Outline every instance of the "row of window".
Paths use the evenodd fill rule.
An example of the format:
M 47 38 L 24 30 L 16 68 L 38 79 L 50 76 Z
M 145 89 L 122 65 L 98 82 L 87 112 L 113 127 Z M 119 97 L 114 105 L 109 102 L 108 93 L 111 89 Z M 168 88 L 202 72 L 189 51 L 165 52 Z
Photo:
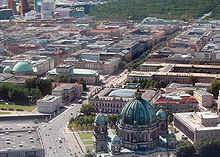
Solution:
M 105 103 L 101 103 L 97 102 L 93 104 L 95 107 L 109 107 L 118 108 L 122 108 L 123 104 L 119 104 Z

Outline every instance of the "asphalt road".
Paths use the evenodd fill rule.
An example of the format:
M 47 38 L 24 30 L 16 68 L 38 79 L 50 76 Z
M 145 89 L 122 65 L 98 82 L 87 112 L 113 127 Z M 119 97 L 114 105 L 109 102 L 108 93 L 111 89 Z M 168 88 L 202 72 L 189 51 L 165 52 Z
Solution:
M 78 145 L 77 141 L 74 137 L 72 132 L 68 131 L 67 126 L 70 118 L 78 115 L 80 110 L 81 104 L 72 104 L 74 105 L 67 108 L 64 112 L 57 116 L 47 123 L 41 123 L 39 126 L 39 131 L 42 141 L 43 145 L 45 149 L 46 157 L 66 157 L 75 156 L 76 153 L 78 156 L 82 156 L 83 153 Z M 61 141 L 58 140 L 61 139 Z

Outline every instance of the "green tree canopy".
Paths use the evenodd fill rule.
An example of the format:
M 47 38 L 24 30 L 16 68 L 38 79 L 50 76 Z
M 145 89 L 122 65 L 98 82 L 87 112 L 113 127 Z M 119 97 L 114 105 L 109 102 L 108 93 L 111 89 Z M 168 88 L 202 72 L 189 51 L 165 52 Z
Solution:
M 178 141 L 177 144 L 177 156 L 180 157 L 195 157 L 196 150 L 195 149 L 195 148 L 192 143 L 191 144 L 188 140 L 184 140 L 182 141 Z
M 220 86 L 220 82 L 215 79 L 213 80 L 212 80 L 210 88 L 209 89 L 210 94 L 211 92 L 216 98 L 219 94 Z
M 47 79 L 32 78 L 30 79 L 26 79 L 24 85 L 24 87 L 29 89 L 34 88 L 36 88 L 40 90 L 42 96 L 44 96 L 50 94 L 51 94 L 52 90 L 52 84 L 51 80 Z
M 180 19 L 185 20 L 187 15 L 187 19 L 196 18 L 208 12 L 214 8 L 218 5 L 219 5 L 219 0 L 121 0 L 119 1 L 109 2 L 109 3 L 102 5 L 98 5 L 92 8 L 90 14 L 90 15 L 94 16 L 98 19 L 110 20 L 115 21 L 121 20 L 123 21 L 127 20 L 132 20 L 139 21 L 146 17 L 155 17 L 169 19 Z M 214 13 L 212 14 L 213 18 L 219 18 L 219 12 L 218 8 L 214 9 Z
M 90 115 L 94 112 L 95 112 L 95 107 L 94 109 L 93 105 L 89 104 L 82 104 L 82 106 L 80 110 L 80 112 L 84 114 L 85 115 L 89 116 Z
M 66 83 L 70 81 L 69 80 L 68 76 L 64 74 L 60 74 L 58 77 L 58 82 Z
M 195 143 L 195 146 L 198 152 L 198 155 L 201 157 L 219 157 L 220 155 L 220 137 L 208 137 L 206 138 L 201 140 Z
M 196 76 L 190 75 L 189 78 L 190 81 L 193 85 L 194 86 L 197 81 L 198 83 L 198 78 Z
M 0 99 L 5 101 L 18 102 L 34 102 L 38 99 L 40 98 L 41 94 L 40 95 L 40 90 L 36 88 L 32 88 L 28 89 L 29 88 L 24 88 L 21 86 L 15 84 L 7 83 L 3 83 L 1 84 L 0 85 Z

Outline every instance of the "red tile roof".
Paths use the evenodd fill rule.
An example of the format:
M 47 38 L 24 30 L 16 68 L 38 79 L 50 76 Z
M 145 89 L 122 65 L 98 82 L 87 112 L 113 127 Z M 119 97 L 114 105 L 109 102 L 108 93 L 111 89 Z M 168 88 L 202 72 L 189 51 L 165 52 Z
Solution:
M 180 97 L 183 99 L 179 100 L 181 99 L 177 99 L 165 98 L 161 96 L 153 103 L 175 103 L 179 104 L 188 102 L 197 103 L 197 101 L 193 96 L 185 97 L 187 96 L 183 97 Z
M 89 31 L 92 32 L 101 32 L 105 33 L 116 32 L 120 29 L 116 28 L 112 28 L 110 29 L 94 29 Z

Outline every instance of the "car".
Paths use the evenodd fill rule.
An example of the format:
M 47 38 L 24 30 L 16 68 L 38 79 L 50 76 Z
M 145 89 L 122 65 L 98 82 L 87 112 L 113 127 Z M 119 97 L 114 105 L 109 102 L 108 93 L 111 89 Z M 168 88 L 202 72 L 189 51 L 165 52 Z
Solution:
M 50 145 L 49 149 L 52 149 Z
M 189 138 L 187 137 L 183 135 L 182 135 L 181 139 L 183 140 L 187 140 Z
M 61 148 L 61 145 L 59 145 L 59 148 Z
M 49 130 L 52 130 L 52 128 L 49 128 Z
M 60 144 L 61 142 L 62 144 L 62 139 L 61 138 L 58 139 Z

